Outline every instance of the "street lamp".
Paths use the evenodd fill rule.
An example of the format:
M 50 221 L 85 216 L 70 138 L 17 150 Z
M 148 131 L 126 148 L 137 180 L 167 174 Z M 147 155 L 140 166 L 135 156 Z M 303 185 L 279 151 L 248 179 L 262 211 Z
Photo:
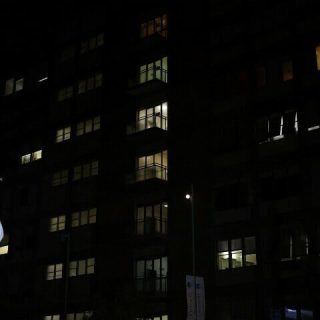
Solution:
M 196 277 L 196 258 L 195 235 L 195 221 L 194 198 L 194 194 L 193 183 L 190 187 L 190 193 L 185 194 L 185 198 L 190 201 L 191 207 L 191 243 L 192 263 L 192 277 L 188 276 L 186 281 L 187 287 L 188 311 L 187 320 L 205 320 L 205 298 L 204 277 Z M 193 288 L 192 292 L 190 292 L 190 288 Z
M 195 229 L 194 218 L 195 220 L 194 213 L 194 197 L 193 184 L 191 184 L 191 189 L 190 187 L 191 194 L 189 193 L 186 194 L 185 197 L 187 200 L 190 200 L 191 206 L 191 241 L 192 245 L 191 249 L 192 257 L 192 270 L 193 286 L 193 290 L 194 310 L 194 314 L 195 318 L 193 319 L 197 320 L 197 316 L 198 312 L 197 308 L 197 304 L 196 283 L 195 262 Z

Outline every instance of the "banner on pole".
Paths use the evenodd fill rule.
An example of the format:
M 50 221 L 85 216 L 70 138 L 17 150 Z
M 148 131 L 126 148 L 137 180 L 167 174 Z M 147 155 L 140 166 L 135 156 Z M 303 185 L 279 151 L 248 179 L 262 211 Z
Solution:
M 187 320 L 205 320 L 205 298 L 204 277 L 195 277 L 190 275 L 186 275 L 186 286 L 187 308 Z

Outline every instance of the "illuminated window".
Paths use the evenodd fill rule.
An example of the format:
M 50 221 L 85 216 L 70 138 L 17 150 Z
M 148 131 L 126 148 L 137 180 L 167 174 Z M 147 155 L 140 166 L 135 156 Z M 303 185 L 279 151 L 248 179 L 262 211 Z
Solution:
M 167 30 L 168 22 L 167 15 L 165 14 L 161 16 L 160 16 L 141 24 L 140 31 L 141 38 L 144 38 L 152 35 L 156 33 L 159 34 L 164 37 L 167 37 Z
M 18 80 L 16 80 L 16 82 L 15 91 L 18 92 L 16 91 L 21 91 L 23 89 L 24 79 L 22 78 Z
M 97 209 L 95 208 L 92 208 L 88 209 L 75 212 L 72 213 L 72 227 L 76 227 L 89 224 L 93 224 L 96 223 L 96 219 Z
M 89 79 L 82 80 L 79 82 L 78 87 L 78 94 L 80 94 L 102 86 L 103 75 L 102 73 L 98 73 L 93 76 L 88 78 Z
M 101 33 L 96 36 L 92 37 L 89 39 L 83 40 L 81 43 L 80 52 L 83 54 L 89 51 L 99 47 L 103 45 L 104 43 L 104 35 L 105 34 Z
M 4 255 L 8 254 L 9 250 L 9 235 L 7 234 L 6 233 L 0 243 L 0 255 Z
M 263 143 L 282 139 L 288 136 L 297 134 L 299 128 L 298 125 L 298 113 L 295 111 L 285 111 L 287 112 L 271 115 L 272 116 L 262 118 L 258 120 L 256 128 L 257 132 L 257 136 L 259 143 Z
M 28 154 L 21 156 L 21 164 L 26 164 L 31 162 L 31 154 Z
M 282 64 L 282 79 L 283 81 L 287 81 L 293 79 L 294 75 L 293 70 L 293 65 L 292 61 L 287 61 Z
M 68 140 L 71 138 L 71 127 L 69 126 L 57 130 L 56 133 L 56 143 L 59 143 L 63 141 Z
M 5 90 L 5 95 L 9 95 L 13 93 L 14 91 L 15 85 L 15 81 L 12 77 L 12 79 L 10 79 L 6 81 Z
M 52 181 L 52 186 L 57 186 L 62 185 L 68 183 L 68 170 L 63 170 L 58 172 L 57 172 L 53 174 Z
M 156 233 L 163 234 L 167 234 L 167 218 L 168 206 L 167 202 L 162 202 L 162 203 L 145 206 L 140 206 L 137 208 L 135 220 L 136 222 L 136 234 L 141 235 L 152 234 Z
M 60 320 L 60 315 L 47 315 L 49 316 L 44 316 L 43 320 Z
M 95 270 L 95 258 L 88 258 L 88 259 L 73 261 L 70 262 L 69 267 L 69 277 L 73 277 L 77 276 L 90 274 L 94 274 Z
M 160 315 L 159 316 L 143 317 L 139 317 L 135 319 L 137 320 L 168 320 L 168 315 Z
M 217 254 L 218 270 L 224 270 L 232 268 L 239 268 L 243 267 L 254 266 L 257 264 L 256 257 L 256 250 L 255 237 L 246 237 L 244 238 L 240 238 L 229 240 L 218 241 L 217 246 Z
M 96 116 L 96 117 L 88 119 L 85 121 L 84 121 L 77 123 L 76 130 L 76 135 L 79 136 L 83 135 L 84 134 L 99 130 L 100 128 L 100 116 Z
M 299 260 L 309 255 L 309 239 L 308 235 L 304 232 L 302 231 L 288 232 L 285 231 L 281 233 L 282 238 L 281 245 L 281 261 Z
M 168 273 L 167 257 L 160 257 L 160 258 L 140 260 L 136 261 L 135 266 L 135 271 L 136 287 L 138 291 L 148 292 L 155 293 L 163 293 L 167 291 L 167 271 Z
M 40 160 L 42 157 L 42 150 L 38 150 L 38 151 L 33 152 L 30 154 L 28 154 L 21 156 L 21 164 L 25 164 L 29 163 L 33 161 Z
M 73 96 L 73 88 L 72 86 L 68 86 L 68 87 L 63 88 L 58 91 L 58 101 L 62 101 L 70 98 Z
M 167 102 L 164 102 L 160 104 L 152 107 L 141 109 L 137 111 L 137 116 L 136 131 L 140 131 L 155 127 L 162 128 L 160 129 L 167 130 L 168 120 L 168 106 Z
M 167 73 L 168 69 L 167 64 L 167 57 L 164 57 L 160 59 L 140 66 L 139 71 L 139 82 L 140 84 L 156 79 L 160 80 L 164 82 L 167 82 Z
M 85 312 L 69 313 L 67 314 L 66 319 L 67 320 L 82 320 L 89 319 L 93 314 L 93 312 L 91 311 L 83 311 Z
M 11 78 L 6 81 L 5 90 L 5 95 L 9 95 L 14 93 L 15 92 L 21 91 L 23 88 L 24 82 L 24 78 L 17 79 Z
M 63 274 L 63 265 L 61 262 L 60 264 L 56 264 L 50 265 L 47 266 L 47 275 L 46 279 L 48 280 L 61 279 Z
M 50 232 L 54 232 L 58 231 L 63 230 L 65 229 L 65 225 L 66 219 L 65 215 L 61 215 L 63 216 L 59 216 L 51 218 L 50 219 L 49 226 L 49 230 Z
M 156 178 L 164 180 L 167 180 L 167 168 L 168 164 L 167 155 L 167 150 L 158 153 L 140 157 L 137 160 L 136 165 L 137 169 L 136 174 L 136 181 L 148 180 L 149 179 Z
M 99 162 L 97 161 L 92 161 L 92 162 L 84 164 L 77 166 L 74 167 L 73 172 L 73 180 L 75 181 L 86 178 L 92 176 L 98 175 L 99 169 Z

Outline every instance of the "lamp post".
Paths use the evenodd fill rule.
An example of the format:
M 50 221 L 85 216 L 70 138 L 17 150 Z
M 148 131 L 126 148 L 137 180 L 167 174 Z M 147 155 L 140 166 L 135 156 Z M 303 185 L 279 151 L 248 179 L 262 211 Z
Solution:
M 198 312 L 197 307 L 196 280 L 195 259 L 195 224 L 194 222 L 195 218 L 194 213 L 194 195 L 193 184 L 191 184 L 190 192 L 192 192 L 190 194 L 186 194 L 185 197 L 188 200 L 190 200 L 191 206 L 191 244 L 192 264 L 192 269 L 193 285 L 193 289 L 194 297 L 193 295 L 194 303 L 194 310 L 195 320 L 197 320 Z

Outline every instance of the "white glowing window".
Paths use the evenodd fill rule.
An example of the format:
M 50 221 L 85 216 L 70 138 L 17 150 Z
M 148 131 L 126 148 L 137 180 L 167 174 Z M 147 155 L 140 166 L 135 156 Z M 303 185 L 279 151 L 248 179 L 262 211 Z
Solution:
M 168 163 L 167 154 L 167 150 L 162 151 L 156 154 L 139 157 L 136 161 L 136 168 L 137 166 L 136 175 L 136 180 L 139 181 L 146 180 L 154 178 L 162 179 L 163 180 L 167 180 L 167 167 Z
M 36 151 L 31 154 L 31 161 L 36 161 L 41 159 L 42 157 L 42 150 L 37 150 L 39 151 Z
M 297 134 L 299 130 L 298 119 L 298 113 L 295 111 L 287 111 L 282 113 L 271 115 L 272 116 L 262 118 L 257 121 L 256 132 L 257 130 L 257 136 L 259 143 L 263 143 L 282 139 L 288 136 Z
M 60 185 L 65 184 L 68 182 L 68 170 L 64 170 L 57 172 L 53 174 L 52 181 L 52 186 L 56 186 Z
M 69 140 L 71 137 L 71 127 L 69 126 L 57 130 L 56 133 L 56 143 L 59 143 L 63 141 Z
M 38 151 L 33 152 L 30 154 L 28 154 L 21 156 L 21 164 L 25 164 L 29 163 L 33 161 L 40 160 L 42 157 L 42 150 L 38 150 Z
M 47 275 L 46 279 L 48 280 L 61 279 L 63 274 L 63 265 L 61 262 L 60 264 L 56 264 L 50 265 L 47 266 Z
M 25 78 L 21 78 L 21 79 L 16 80 L 16 84 L 15 89 L 16 93 L 18 91 L 21 91 L 23 89 L 24 79 Z
M 21 156 L 21 164 L 26 164 L 31 162 L 31 154 L 28 154 Z
M 253 266 L 257 264 L 256 256 L 256 252 L 255 237 L 246 237 L 244 238 L 240 238 L 229 240 L 218 241 L 217 246 L 217 264 L 218 270 L 224 270 L 232 268 L 237 268 Z
M 6 233 L 0 243 L 0 255 L 4 255 L 8 254 L 9 250 L 9 235 L 7 234 Z
M 44 320 L 60 320 L 60 315 L 56 314 L 58 315 L 49 315 L 44 317 Z
M 12 79 L 10 79 L 6 81 L 5 90 L 5 95 L 9 95 L 13 93 L 14 91 L 15 81 L 12 77 Z
M 69 313 L 67 315 L 66 320 L 82 320 L 90 318 L 93 314 L 93 312 L 91 311 L 83 311 L 85 312 Z
M 56 217 L 50 218 L 49 226 L 49 230 L 50 232 L 54 232 L 58 231 L 63 230 L 65 229 L 65 225 L 66 219 L 65 215 L 61 215 Z
M 219 241 L 218 244 L 218 269 L 221 270 L 229 269 L 229 256 L 228 245 L 228 241 L 226 240 L 222 241 Z
M 297 311 L 296 309 L 286 308 L 285 309 L 285 319 L 297 319 Z
M 168 111 L 167 102 L 164 102 L 160 104 L 152 107 L 151 107 L 138 110 L 137 113 L 136 131 L 140 131 L 155 127 L 162 128 L 160 129 L 167 130 L 168 120 L 167 115 Z
M 139 66 L 139 83 L 143 83 L 152 80 L 156 79 L 160 80 L 164 82 L 167 82 L 167 73 L 168 69 L 167 64 L 167 57 L 164 57 L 160 59 L 144 65 Z
M 81 260 L 71 261 L 69 265 L 69 277 L 73 277 L 83 275 L 90 274 L 94 274 L 95 268 L 95 258 L 89 258 L 87 259 Z
M 6 81 L 5 88 L 5 93 L 3 94 L 7 95 L 14 94 L 12 93 L 17 92 L 23 90 L 24 82 L 24 78 L 17 79 L 11 78 Z

